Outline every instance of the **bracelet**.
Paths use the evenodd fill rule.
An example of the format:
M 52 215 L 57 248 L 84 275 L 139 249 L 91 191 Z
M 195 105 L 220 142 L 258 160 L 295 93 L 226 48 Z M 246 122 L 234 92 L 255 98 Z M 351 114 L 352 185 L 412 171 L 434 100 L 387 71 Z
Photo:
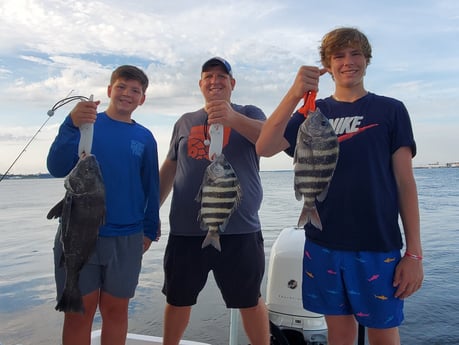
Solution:
M 413 259 L 421 261 L 423 258 L 422 256 L 413 254 L 409 252 L 406 251 L 404 256 L 409 257 Z

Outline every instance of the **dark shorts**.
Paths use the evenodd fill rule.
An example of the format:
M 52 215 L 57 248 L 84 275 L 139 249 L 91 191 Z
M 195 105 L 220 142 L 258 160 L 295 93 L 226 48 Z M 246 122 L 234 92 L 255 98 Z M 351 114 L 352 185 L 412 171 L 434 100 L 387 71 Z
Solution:
M 141 266 L 143 247 L 143 233 L 138 233 L 128 236 L 106 237 L 99 237 L 97 243 L 96 249 L 94 253 L 80 271 L 79 282 L 79 287 L 83 296 L 100 289 L 117 298 L 133 298 L 138 282 Z M 60 233 L 60 226 L 55 239 L 54 250 L 55 275 L 57 294 L 57 299 L 59 300 L 63 292 L 66 274 L 64 264 L 62 258 L 63 252 L 61 243 L 59 239 Z
M 327 315 L 354 315 L 358 322 L 366 327 L 383 329 L 399 326 L 403 320 L 403 300 L 393 297 L 397 288 L 392 286 L 395 269 L 400 260 L 400 251 L 382 252 L 362 252 L 331 250 L 306 239 L 303 262 L 303 305 L 305 309 Z
M 164 262 L 165 279 L 163 291 L 169 304 L 176 306 L 190 306 L 196 304 L 198 295 L 206 283 L 209 271 L 213 271 L 216 283 L 228 308 L 247 308 L 257 306 L 260 295 L 260 288 L 265 268 L 265 258 L 263 238 L 261 232 L 247 234 L 235 235 L 224 235 L 220 237 L 221 253 L 211 246 L 201 248 L 204 237 L 184 236 L 169 235 L 168 243 L 165 251 Z

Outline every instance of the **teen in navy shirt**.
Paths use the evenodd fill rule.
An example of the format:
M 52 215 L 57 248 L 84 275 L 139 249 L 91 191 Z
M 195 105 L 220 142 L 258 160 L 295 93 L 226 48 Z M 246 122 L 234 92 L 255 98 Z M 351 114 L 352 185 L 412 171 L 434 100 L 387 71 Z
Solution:
M 331 96 L 314 103 L 329 120 L 338 137 L 340 151 L 337 165 L 325 201 L 315 202 L 324 230 L 317 229 L 311 224 L 305 224 L 306 239 L 303 262 L 303 308 L 326 315 L 328 330 L 328 344 L 354 345 L 357 335 L 357 322 L 367 327 L 370 344 L 400 345 L 398 327 L 403 320 L 403 299 L 408 297 L 420 288 L 423 278 L 422 255 L 417 191 L 412 169 L 412 159 L 416 151 L 410 120 L 406 109 L 400 101 L 368 92 L 364 87 L 364 77 L 372 56 L 371 47 L 365 35 L 354 28 L 340 28 L 325 34 L 320 49 L 322 68 L 307 66 L 301 67 L 293 84 L 277 108 L 265 124 L 256 145 L 257 153 L 264 156 L 271 156 L 283 150 L 292 155 L 295 149 L 298 128 L 305 119 L 304 115 L 298 112 L 292 113 L 306 92 L 317 92 L 320 76 L 326 72 L 330 73 L 335 83 L 335 93 Z M 398 221 L 399 214 L 403 225 L 405 244 L 405 256 L 401 257 L 402 237 Z

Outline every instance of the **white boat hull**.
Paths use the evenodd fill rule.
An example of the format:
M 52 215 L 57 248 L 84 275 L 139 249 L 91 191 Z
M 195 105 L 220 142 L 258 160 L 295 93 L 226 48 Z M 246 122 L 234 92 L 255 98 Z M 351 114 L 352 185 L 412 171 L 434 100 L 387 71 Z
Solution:
M 272 246 L 270 256 L 268 271 L 266 302 L 270 320 L 281 330 L 295 331 L 301 334 L 307 343 L 320 344 L 326 344 L 327 334 L 327 328 L 324 316 L 304 309 L 302 301 L 302 274 L 303 255 L 305 239 L 304 230 L 296 228 L 284 228 L 281 232 Z
M 154 336 L 142 335 L 132 333 L 128 333 L 127 336 L 126 345 L 162 345 L 162 338 Z M 100 345 L 100 340 L 101 330 L 96 330 L 91 333 L 91 345 Z M 200 342 L 181 340 L 179 345 L 211 345 L 209 344 Z

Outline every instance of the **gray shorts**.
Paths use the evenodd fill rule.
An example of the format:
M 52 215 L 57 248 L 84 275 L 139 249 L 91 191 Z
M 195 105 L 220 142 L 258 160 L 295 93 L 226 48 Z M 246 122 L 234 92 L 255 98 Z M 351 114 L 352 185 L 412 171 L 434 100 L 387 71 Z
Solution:
M 79 287 L 83 296 L 92 292 L 100 289 L 117 298 L 130 298 L 134 297 L 135 291 L 140 273 L 143 249 L 143 233 L 138 233 L 133 235 L 112 237 L 99 237 L 97 241 L 96 250 L 85 265 L 80 272 L 79 281 Z M 62 244 L 59 239 L 60 235 L 60 225 L 56 235 L 53 251 L 54 251 L 55 277 L 57 294 L 58 301 L 63 293 L 66 275 L 63 259 L 63 253 Z

